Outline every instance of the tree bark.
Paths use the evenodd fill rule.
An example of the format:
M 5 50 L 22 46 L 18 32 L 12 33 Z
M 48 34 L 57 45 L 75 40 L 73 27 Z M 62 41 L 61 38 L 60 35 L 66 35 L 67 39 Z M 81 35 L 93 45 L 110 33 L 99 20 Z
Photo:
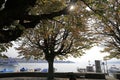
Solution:
M 54 58 L 49 59 L 51 60 L 47 60 L 48 62 L 48 75 L 47 80 L 54 80 L 54 67 L 53 66 Z

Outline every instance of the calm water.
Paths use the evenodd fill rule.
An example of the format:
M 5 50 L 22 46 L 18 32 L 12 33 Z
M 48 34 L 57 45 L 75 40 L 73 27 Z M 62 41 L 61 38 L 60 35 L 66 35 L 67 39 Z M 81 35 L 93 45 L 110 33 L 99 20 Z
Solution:
M 36 68 L 47 69 L 48 68 L 48 64 L 46 63 L 20 63 L 16 66 L 0 66 L 0 70 L 1 70 L 5 68 L 10 69 L 15 71 L 15 72 L 20 70 L 20 69 L 24 67 L 25 68 L 29 68 L 27 69 L 34 70 Z M 58 69 L 55 71 L 58 72 L 77 72 L 77 68 L 84 68 L 88 65 L 86 65 L 83 63 L 84 64 L 74 63 L 54 63 L 54 68 Z M 113 65 L 115 65 L 115 66 L 120 68 L 120 64 L 115 64 L 111 63 L 113 64 L 108 64 L 108 68 L 109 68 Z M 101 66 L 103 70 L 103 65 L 101 65 Z M 105 66 L 106 68 L 106 65 Z M 95 68 L 95 67 L 94 66 L 94 68 Z
M 28 68 L 30 70 L 34 70 L 36 68 L 47 69 L 48 68 L 48 64 L 46 63 L 20 63 L 16 66 L 0 66 L 0 70 L 4 69 L 5 68 L 10 69 L 15 71 L 15 72 L 20 70 L 20 69 L 24 67 L 24 68 Z M 75 64 L 76 63 L 55 63 L 54 66 L 54 68 L 58 69 L 55 71 L 57 72 L 77 72 L 77 68 Z

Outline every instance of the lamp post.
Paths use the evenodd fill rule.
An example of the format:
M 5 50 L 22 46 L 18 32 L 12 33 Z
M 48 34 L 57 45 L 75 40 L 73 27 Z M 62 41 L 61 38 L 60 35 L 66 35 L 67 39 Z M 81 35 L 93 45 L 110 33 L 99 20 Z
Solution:
M 106 63 L 102 62 L 104 72 L 105 74 L 105 64 Z
M 109 74 L 108 69 L 108 65 L 107 60 L 110 58 L 106 58 L 104 59 L 106 63 L 106 72 L 108 76 Z
M 89 66 L 91 66 L 90 59 L 88 62 Z
M 107 75 L 109 75 L 108 70 L 108 64 L 106 59 L 106 65 Z
M 102 62 L 104 73 L 106 73 L 106 72 L 105 69 L 106 71 L 105 66 L 105 62 Z

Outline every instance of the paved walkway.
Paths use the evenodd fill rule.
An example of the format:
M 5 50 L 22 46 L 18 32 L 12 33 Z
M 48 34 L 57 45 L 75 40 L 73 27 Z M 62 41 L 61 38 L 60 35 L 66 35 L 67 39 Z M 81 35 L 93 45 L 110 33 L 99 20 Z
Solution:
M 19 77 L 21 78 L 15 77 L 17 78 L 13 77 L 15 78 L 0 78 L 0 80 L 47 80 L 45 79 L 38 78 L 36 77 L 31 77 L 33 78 L 29 77 Z M 114 78 L 115 77 L 109 76 L 107 74 L 106 79 L 107 80 L 119 80 Z M 105 80 L 103 79 L 75 79 L 78 80 Z M 58 78 L 60 79 L 55 79 L 58 80 L 70 80 L 67 78 Z
M 114 78 L 115 77 L 109 76 L 107 74 L 106 79 L 109 80 L 119 80 Z

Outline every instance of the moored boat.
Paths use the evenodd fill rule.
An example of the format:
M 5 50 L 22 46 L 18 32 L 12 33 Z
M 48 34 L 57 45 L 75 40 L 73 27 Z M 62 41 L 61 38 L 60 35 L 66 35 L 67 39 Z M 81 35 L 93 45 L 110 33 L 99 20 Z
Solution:
M 46 73 L 48 72 L 48 68 L 47 70 L 46 68 L 41 71 L 41 72 Z
M 110 67 L 109 72 L 112 73 L 120 73 L 120 68 L 119 68 L 114 65 Z
M 23 68 L 20 69 L 20 72 L 24 72 L 28 71 L 28 69 L 23 67 Z
M 5 73 L 10 72 L 14 72 L 14 71 L 10 69 L 5 68 L 2 70 L 0 70 L 0 72 Z
M 41 70 L 41 68 L 35 68 L 34 71 L 36 72 L 40 72 Z

